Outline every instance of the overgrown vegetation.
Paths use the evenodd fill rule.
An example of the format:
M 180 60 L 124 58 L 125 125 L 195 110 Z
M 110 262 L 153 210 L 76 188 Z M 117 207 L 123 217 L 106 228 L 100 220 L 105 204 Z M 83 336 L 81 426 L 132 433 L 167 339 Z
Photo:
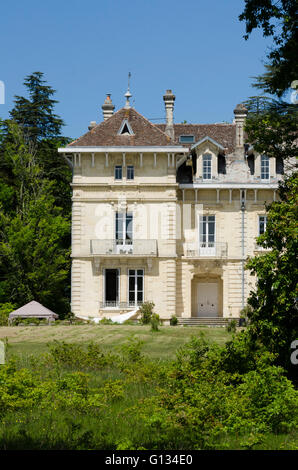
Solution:
M 50 343 L 48 353 L 39 356 L 15 357 L 0 369 L 0 448 L 5 449 L 158 449 L 293 448 L 297 447 L 298 415 L 298 393 L 280 368 L 272 365 L 273 355 L 252 349 L 246 334 L 240 333 L 237 340 L 231 341 L 224 347 L 211 344 L 202 337 L 196 337 L 177 351 L 176 359 L 172 361 L 152 360 L 142 354 L 142 341 L 133 336 L 120 348 L 112 353 L 104 351 L 99 344 L 88 343 L 84 346 L 72 343 L 58 342 Z

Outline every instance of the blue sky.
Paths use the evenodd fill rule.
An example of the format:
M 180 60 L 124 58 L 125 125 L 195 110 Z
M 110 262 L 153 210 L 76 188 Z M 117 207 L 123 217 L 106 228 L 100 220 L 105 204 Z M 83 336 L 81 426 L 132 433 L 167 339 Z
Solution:
M 162 96 L 167 88 L 172 89 L 176 96 L 174 122 L 206 123 L 232 121 L 234 105 L 260 92 L 252 87 L 253 77 L 263 72 L 263 63 L 270 40 L 265 40 L 260 31 L 254 32 L 248 41 L 244 41 L 245 25 L 237 20 L 245 2 L 241 0 L 101 0 L 44 0 L 16 0 L 1 3 L 0 36 L 1 51 L 0 78 L 5 83 L 6 102 L 0 106 L 0 117 L 6 118 L 13 104 L 13 96 L 26 94 L 22 84 L 25 76 L 35 71 L 44 72 L 46 81 L 57 91 L 55 97 L 59 102 L 55 109 L 65 122 L 64 134 L 74 138 L 86 132 L 90 120 L 102 121 L 101 106 L 107 93 L 111 93 L 113 102 L 118 109 L 124 106 L 128 72 L 132 72 L 131 85 L 133 106 L 148 119 L 164 118 L 165 114 Z

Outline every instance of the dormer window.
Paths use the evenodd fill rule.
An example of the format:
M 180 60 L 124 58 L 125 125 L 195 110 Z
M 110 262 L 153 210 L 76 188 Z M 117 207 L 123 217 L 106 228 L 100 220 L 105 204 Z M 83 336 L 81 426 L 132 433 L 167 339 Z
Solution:
M 133 131 L 127 119 L 124 119 L 122 123 L 118 132 L 118 135 L 123 135 L 127 136 L 134 135 Z
M 203 178 L 204 180 L 208 180 L 212 178 L 212 158 L 211 154 L 204 154 L 203 157 Z
M 179 142 L 182 143 L 194 143 L 194 136 L 192 135 L 182 135 L 180 136 L 179 137 Z
M 262 155 L 261 158 L 261 179 L 264 180 L 268 180 L 269 178 L 269 157 L 266 155 Z

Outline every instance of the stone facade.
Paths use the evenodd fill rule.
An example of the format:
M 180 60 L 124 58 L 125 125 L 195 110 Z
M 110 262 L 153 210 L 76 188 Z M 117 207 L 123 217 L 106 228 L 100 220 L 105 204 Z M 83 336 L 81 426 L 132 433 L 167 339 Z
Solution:
M 125 107 L 114 113 L 114 108 L 109 95 L 103 106 L 104 121 L 99 124 L 93 122 L 88 133 L 59 151 L 73 168 L 72 255 L 72 312 L 78 316 L 101 317 L 114 314 L 118 315 L 131 310 L 144 301 L 154 301 L 157 314 L 167 320 L 174 315 L 181 318 L 202 317 L 238 317 L 255 282 L 244 268 L 246 258 L 260 251 L 256 244 L 256 238 L 265 225 L 265 204 L 278 198 L 277 187 L 282 171 L 275 161 L 259 155 L 245 142 L 243 128 L 246 112 L 242 104 L 235 109 L 235 122 L 231 124 L 200 125 L 174 124 L 172 118 L 175 98 L 170 89 L 164 97 L 167 113 L 168 124 L 154 125 L 129 106 L 129 98 Z

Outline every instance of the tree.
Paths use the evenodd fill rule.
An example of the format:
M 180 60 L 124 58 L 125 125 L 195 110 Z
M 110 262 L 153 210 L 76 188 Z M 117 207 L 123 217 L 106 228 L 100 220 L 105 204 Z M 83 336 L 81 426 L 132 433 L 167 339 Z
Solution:
M 70 238 L 70 223 L 69 216 L 59 207 L 55 205 L 55 199 L 52 193 L 52 182 L 47 180 L 37 161 L 35 148 L 23 135 L 22 128 L 13 122 L 6 122 L 9 136 L 3 149 L 5 161 L 10 162 L 11 171 L 14 182 L 13 210 L 6 208 L 0 201 L 0 304 L 10 302 L 20 306 L 34 299 L 44 304 L 58 313 L 64 314 L 69 311 L 69 284 L 70 262 L 69 254 Z
M 281 184 L 279 189 L 280 201 L 273 202 L 267 209 L 267 225 L 265 233 L 258 237 L 258 245 L 271 250 L 249 260 L 247 266 L 257 277 L 256 290 L 251 293 L 247 303 L 253 308 L 248 311 L 249 331 L 252 339 L 261 341 L 269 351 L 277 355 L 277 363 L 289 371 L 293 370 L 290 362 L 291 346 L 292 341 L 298 339 L 298 311 L 297 306 L 298 290 L 297 286 L 298 276 L 297 256 L 298 240 L 297 218 L 298 214 L 298 177 L 297 172 L 287 177 Z
M 28 92 L 29 98 L 19 96 L 15 96 L 15 105 L 10 114 L 12 120 L 18 124 L 22 129 L 26 144 L 33 148 L 36 156 L 36 160 L 39 166 L 48 180 L 52 181 L 51 192 L 55 199 L 55 203 L 69 213 L 71 209 L 71 193 L 70 188 L 71 176 L 71 172 L 66 162 L 57 152 L 58 147 L 62 147 L 68 144 L 71 139 L 61 136 L 61 130 L 64 123 L 62 119 L 54 113 L 54 106 L 58 102 L 51 97 L 56 93 L 52 87 L 47 85 L 41 72 L 35 72 L 25 78 L 24 84 Z M 4 121 L 3 126 L 3 131 L 6 136 L 5 143 L 11 137 Z M 3 173 L 3 161 L 0 165 L 0 176 L 1 174 L 1 165 Z M 6 166 L 9 175 L 10 168 Z
M 61 118 L 54 114 L 53 109 L 57 101 L 50 98 L 55 92 L 52 87 L 48 86 L 43 78 L 43 73 L 39 72 L 35 72 L 25 78 L 24 83 L 29 93 L 29 99 L 19 96 L 15 96 L 15 107 L 9 112 L 12 119 L 22 126 L 25 137 L 29 140 L 35 142 L 50 138 L 58 138 L 61 134 L 61 129 L 64 124 Z
M 266 66 L 266 73 L 257 78 L 256 87 L 260 88 L 264 91 L 281 97 L 290 86 L 293 81 L 298 79 L 297 50 L 297 4 L 296 0 L 245 0 L 245 7 L 243 12 L 239 17 L 240 21 L 245 21 L 246 25 L 246 33 L 245 38 L 246 40 L 255 28 L 262 28 L 264 37 L 272 37 L 274 46 L 270 50 L 267 55 L 268 62 Z

